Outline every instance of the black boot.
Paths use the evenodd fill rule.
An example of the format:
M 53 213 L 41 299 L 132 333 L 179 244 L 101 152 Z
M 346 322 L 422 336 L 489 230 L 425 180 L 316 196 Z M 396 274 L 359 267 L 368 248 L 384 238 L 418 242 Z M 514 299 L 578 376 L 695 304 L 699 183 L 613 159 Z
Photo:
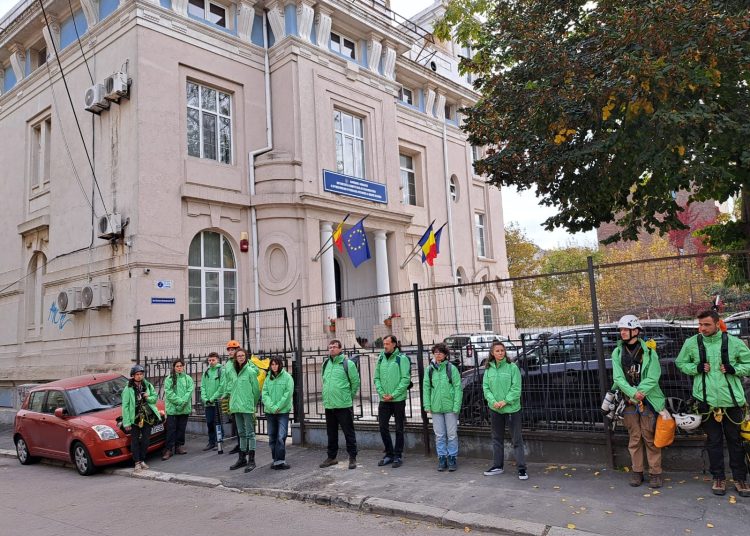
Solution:
M 237 461 L 231 467 L 230 465 L 230 470 L 235 470 L 239 468 L 247 465 L 246 453 L 241 451 L 240 451 L 238 456 L 239 456 Z
M 246 473 L 250 472 L 251 471 L 256 468 L 255 457 L 255 450 L 249 450 L 247 454 L 248 454 L 248 460 L 247 465 L 244 471 Z

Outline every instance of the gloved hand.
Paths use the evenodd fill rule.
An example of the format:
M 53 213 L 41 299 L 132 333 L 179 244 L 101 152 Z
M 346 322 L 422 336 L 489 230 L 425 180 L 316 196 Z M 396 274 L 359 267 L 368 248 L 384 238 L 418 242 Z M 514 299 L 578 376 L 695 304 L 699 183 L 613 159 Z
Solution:
M 734 367 L 730 364 L 725 364 L 727 365 L 722 365 L 722 369 L 725 374 L 732 374 L 732 375 L 736 374 L 736 371 Z

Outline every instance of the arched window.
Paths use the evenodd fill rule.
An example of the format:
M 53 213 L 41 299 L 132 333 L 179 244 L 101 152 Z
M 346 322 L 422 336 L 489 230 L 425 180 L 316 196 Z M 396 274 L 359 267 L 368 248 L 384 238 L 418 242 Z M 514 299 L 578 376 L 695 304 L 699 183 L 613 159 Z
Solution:
M 211 317 L 230 314 L 237 309 L 237 271 L 234 253 L 228 239 L 219 233 L 208 231 L 204 231 L 197 234 L 192 241 L 189 250 L 189 318 Z
M 25 290 L 26 298 L 26 322 L 28 330 L 33 331 L 38 334 L 42 324 L 43 295 L 42 290 L 43 277 L 46 272 L 46 258 L 43 253 L 37 252 L 32 258 L 29 264 Z
M 450 197 L 453 202 L 457 202 L 459 197 L 458 184 L 458 179 L 455 174 L 451 176 L 449 184 L 450 190 Z
M 492 302 L 490 298 L 486 296 L 482 302 L 482 306 L 483 326 L 485 331 L 493 331 L 493 319 Z

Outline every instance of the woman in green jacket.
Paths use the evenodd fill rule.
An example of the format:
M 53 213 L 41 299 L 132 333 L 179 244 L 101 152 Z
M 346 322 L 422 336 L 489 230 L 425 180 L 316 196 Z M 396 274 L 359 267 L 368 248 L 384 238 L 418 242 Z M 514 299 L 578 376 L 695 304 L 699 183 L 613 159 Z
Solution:
M 241 348 L 236 351 L 233 366 L 227 369 L 226 380 L 223 395 L 230 397 L 229 409 L 236 419 L 240 441 L 240 450 L 238 454 L 238 460 L 230 467 L 231 471 L 245 466 L 245 472 L 250 472 L 256 467 L 255 456 L 256 439 L 255 434 L 255 414 L 260 395 L 260 391 L 257 376 L 258 370 L 248 359 L 246 350 Z
M 140 365 L 134 365 L 131 369 L 130 374 L 131 378 L 122 392 L 122 425 L 125 432 L 131 435 L 131 452 L 135 465 L 135 472 L 149 468 L 145 461 L 151 433 L 152 426 L 160 422 L 161 417 L 156 405 L 157 395 L 154 386 L 145 379 L 145 368 Z
M 612 354 L 612 362 L 614 385 L 625 397 L 627 405 L 623 414 L 623 422 L 628 431 L 629 437 L 628 448 L 631 456 L 632 470 L 630 485 L 636 487 L 643 483 L 644 466 L 643 462 L 644 444 L 649 467 L 649 488 L 662 488 L 661 449 L 655 446 L 654 442 L 657 414 L 665 408 L 665 398 L 659 386 L 661 371 L 658 356 L 653 348 L 649 348 L 640 336 L 642 329 L 639 319 L 633 315 L 625 315 L 619 320 L 618 325 L 621 338 Z
M 461 383 L 461 375 L 456 367 L 448 361 L 449 349 L 443 342 L 433 346 L 432 351 L 434 359 L 429 365 L 428 370 L 423 379 L 423 404 L 425 412 L 432 415 L 432 420 L 438 458 L 438 471 L 453 471 L 457 470 L 458 439 L 457 434 L 458 416 L 461 406 L 463 394 Z
M 288 428 L 289 414 L 292 408 L 292 397 L 294 390 L 294 381 L 291 375 L 285 370 L 282 358 L 275 356 L 270 359 L 270 373 L 265 379 L 262 390 L 262 397 L 268 428 L 269 443 L 273 460 L 272 469 L 285 470 L 290 468 L 285 459 L 285 445 Z
M 509 362 L 506 356 L 506 346 L 500 341 L 496 340 L 491 345 L 490 354 L 483 377 L 483 391 L 490 410 L 491 420 L 491 431 L 493 446 L 493 466 L 484 472 L 485 476 L 501 475 L 504 471 L 504 439 L 506 423 L 509 424 L 519 480 L 528 480 L 527 468 L 525 461 L 524 444 L 521 432 L 521 374 L 516 364 Z
M 167 378 L 164 385 L 165 394 L 166 424 L 167 431 L 165 448 L 162 459 L 167 460 L 174 454 L 188 454 L 184 447 L 185 441 L 185 433 L 189 416 L 192 411 L 192 399 L 194 387 L 193 379 L 184 372 L 185 362 L 179 357 L 172 363 L 172 372 Z

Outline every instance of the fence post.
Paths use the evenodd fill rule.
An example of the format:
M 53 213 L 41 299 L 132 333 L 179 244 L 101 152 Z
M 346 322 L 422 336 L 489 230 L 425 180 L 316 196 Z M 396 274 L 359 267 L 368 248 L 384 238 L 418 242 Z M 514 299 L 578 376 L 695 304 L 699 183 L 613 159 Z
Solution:
M 179 324 L 180 328 L 179 329 L 179 355 L 180 359 L 184 360 L 184 315 L 182 312 L 180 315 Z
M 135 329 L 136 327 L 136 364 L 140 365 L 141 359 L 140 360 L 141 352 L 141 320 L 137 318 Z
M 421 402 L 424 396 L 423 387 L 424 370 L 423 355 L 424 350 L 421 329 L 421 318 L 419 302 L 419 295 L 418 284 L 414 282 L 413 287 L 414 306 L 416 327 L 417 345 L 417 363 L 419 383 L 420 401 Z M 420 411 L 422 422 L 422 429 L 424 449 L 425 456 L 429 456 L 431 452 L 429 431 L 428 426 L 428 418 L 424 409 L 424 404 L 420 403 Z
M 301 300 L 297 298 L 296 307 L 293 303 L 293 314 L 296 331 L 296 339 L 295 358 L 297 366 L 297 376 L 295 379 L 295 388 L 297 391 L 297 406 L 295 409 L 295 417 L 299 425 L 301 444 L 304 447 L 306 443 L 305 432 L 304 386 L 304 378 L 302 347 L 302 332 L 301 309 Z
M 235 312 L 233 308 L 230 312 L 230 340 L 234 340 L 236 339 L 235 334 Z
M 588 256 L 587 260 L 593 322 L 596 340 L 596 349 L 598 365 L 598 375 L 600 394 L 600 400 L 603 399 L 608 389 L 607 382 L 607 373 L 602 336 L 599 321 L 599 316 L 594 265 L 592 256 Z M 613 441 L 613 434 L 610 426 L 606 426 L 606 446 L 610 468 L 615 468 L 615 459 Z M 605 417 L 605 424 L 609 423 Z

